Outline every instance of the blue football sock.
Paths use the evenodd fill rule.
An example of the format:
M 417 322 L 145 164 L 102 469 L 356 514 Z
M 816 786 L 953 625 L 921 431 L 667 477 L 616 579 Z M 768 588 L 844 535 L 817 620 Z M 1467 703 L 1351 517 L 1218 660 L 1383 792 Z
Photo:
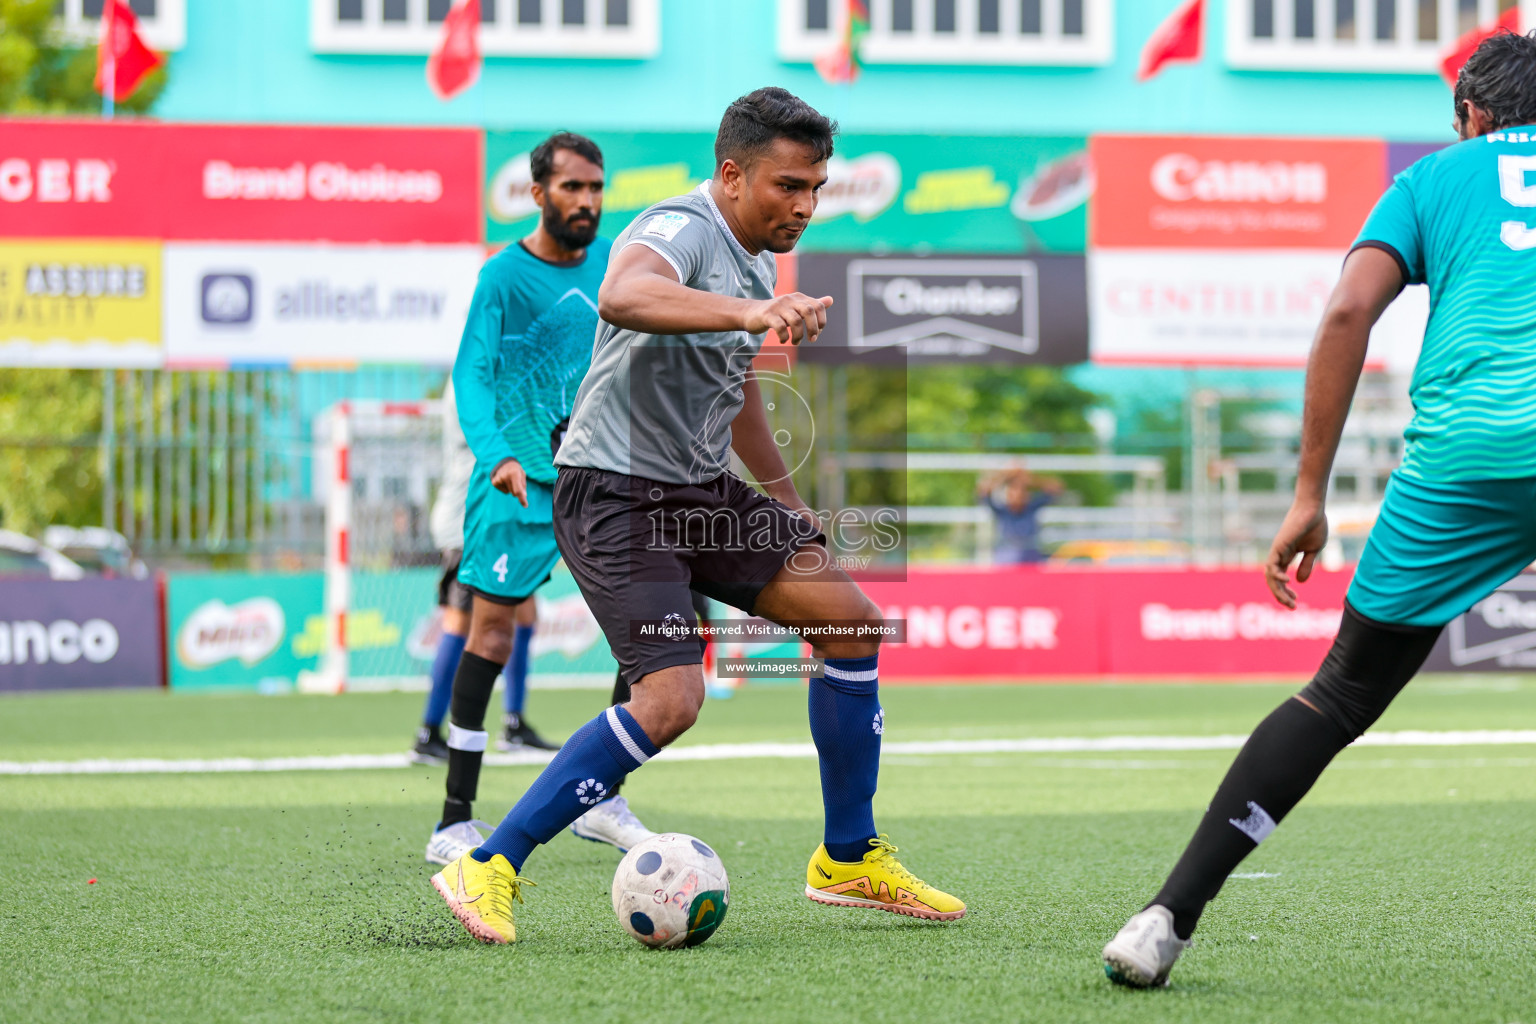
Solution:
M 530 656 L 530 646 L 534 630 L 534 626 L 516 625 L 514 633 L 511 655 L 505 671 L 505 709 L 507 713 L 521 716 L 525 706 Z
M 499 825 L 490 838 L 473 852 L 475 859 L 484 863 L 500 853 L 518 870 L 535 847 L 547 842 L 608 795 L 611 788 L 659 751 L 624 707 L 611 707 L 574 733 Z
M 872 804 L 877 784 L 884 713 L 878 700 L 877 655 L 858 659 L 825 659 L 825 675 L 809 680 L 809 715 L 811 732 L 819 757 L 825 815 L 824 841 L 829 857 L 843 863 L 859 862 L 870 849 L 869 840 L 876 838 Z
M 449 708 L 454 678 L 466 643 L 467 637 L 444 632 L 441 636 L 430 673 L 431 683 L 423 715 L 423 724 L 431 728 L 440 728 Z

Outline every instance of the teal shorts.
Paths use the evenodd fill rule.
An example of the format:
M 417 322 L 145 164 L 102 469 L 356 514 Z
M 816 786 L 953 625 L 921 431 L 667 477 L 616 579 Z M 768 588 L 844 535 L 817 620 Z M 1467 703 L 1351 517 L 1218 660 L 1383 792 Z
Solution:
M 1536 477 L 1454 482 L 1425 481 L 1395 473 L 1390 478 L 1379 517 L 1372 529 L 1346 599 L 1361 614 L 1383 623 L 1440 627 L 1466 611 L 1536 560 Z
M 500 492 L 490 485 L 489 475 L 475 471 L 467 491 L 464 530 L 464 546 L 458 574 L 459 582 L 479 595 L 499 603 L 515 603 L 530 597 L 547 580 L 560 557 L 553 530 L 552 486 L 527 480 L 527 509 L 514 496 Z

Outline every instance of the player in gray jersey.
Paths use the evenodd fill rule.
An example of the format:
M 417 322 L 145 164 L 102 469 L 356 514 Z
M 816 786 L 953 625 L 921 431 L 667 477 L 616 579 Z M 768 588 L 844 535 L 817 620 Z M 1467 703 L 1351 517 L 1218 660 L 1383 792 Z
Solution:
M 553 510 L 557 543 L 632 688 L 632 696 L 579 729 L 484 844 L 446 867 L 433 881 L 461 923 L 482 942 L 508 942 L 516 938 L 511 906 L 520 899 L 525 858 L 693 724 L 706 695 L 699 638 L 691 627 L 695 592 L 770 620 L 814 629 L 840 626 L 852 631 L 847 639 L 815 645 L 825 671 L 809 680 L 810 726 L 819 757 L 826 829 L 806 868 L 805 895 L 822 904 L 883 910 L 931 920 L 956 920 L 965 914 L 964 902 L 918 879 L 895 858 L 896 849 L 875 827 L 872 808 L 884 721 L 877 685 L 880 611 L 829 557 L 817 517 L 798 496 L 771 432 L 752 362 L 769 331 L 785 342 L 814 341 L 833 301 L 796 293 L 775 297 L 775 254 L 792 250 L 811 220 L 833 148 L 835 125 L 783 89 L 766 88 L 731 103 L 716 134 L 716 175 L 693 192 L 650 208 L 618 238 L 599 296 L 599 325 L 591 367 L 578 392 L 565 440 L 557 455 Z M 762 493 L 729 471 L 732 450 L 762 485 Z

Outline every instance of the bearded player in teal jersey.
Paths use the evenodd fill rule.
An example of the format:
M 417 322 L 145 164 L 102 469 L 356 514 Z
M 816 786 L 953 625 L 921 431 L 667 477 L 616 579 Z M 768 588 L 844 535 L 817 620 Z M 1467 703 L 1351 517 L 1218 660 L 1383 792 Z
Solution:
M 1258 725 L 1229 770 L 1184 854 L 1158 894 L 1104 948 L 1105 971 L 1113 981 L 1138 987 L 1162 985 L 1204 910 L 1233 870 L 1303 797 L 1335 755 L 1370 727 L 1423 663 L 1444 626 L 1536 559 L 1536 38 L 1504 33 L 1486 40 L 1462 68 L 1455 91 L 1455 129 L 1463 142 L 1425 158 L 1398 176 L 1365 223 L 1327 308 L 1309 360 L 1297 495 L 1269 555 L 1265 575 L 1278 603 L 1295 608 L 1288 572 L 1299 555 L 1296 580 L 1306 581 L 1327 538 L 1324 499 L 1327 481 L 1374 323 L 1406 284 L 1428 285 L 1431 311 L 1411 389 L 1416 414 L 1406 431 L 1407 447 L 1350 586 L 1338 637 L 1312 682 Z
M 526 672 L 535 591 L 548 580 L 559 556 L 552 525 L 553 454 L 589 365 L 598 322 L 597 296 L 607 268 L 611 241 L 597 237 L 604 180 L 601 151 L 589 138 L 561 131 L 531 152 L 532 193 L 543 214 L 533 233 L 489 259 L 480 274 L 452 376 L 459 420 L 475 462 L 467 493 L 458 582 L 473 595 L 469 634 L 452 685 L 444 814 L 427 842 L 426 860 L 445 865 L 483 842 L 472 812 L 487 737 L 484 720 L 496 680 L 511 659 L 507 690 L 519 691 Z M 590 808 L 572 828 L 576 835 L 626 848 L 651 835 L 611 789 L 609 798 Z M 532 731 L 521 728 L 525 746 L 553 746 L 525 741 Z M 509 701 L 508 712 L 520 714 L 522 704 Z

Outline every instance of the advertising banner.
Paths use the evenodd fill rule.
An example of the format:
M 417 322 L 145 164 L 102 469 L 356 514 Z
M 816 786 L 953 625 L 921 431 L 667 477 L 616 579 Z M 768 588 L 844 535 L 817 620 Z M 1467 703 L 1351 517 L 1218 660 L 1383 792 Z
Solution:
M 287 690 L 302 670 L 315 671 L 324 642 L 323 577 L 321 573 L 279 574 L 220 573 L 175 575 L 169 578 L 167 609 L 171 688 L 180 689 L 252 689 Z
M 1094 247 L 1218 249 L 1293 249 L 1335 250 L 1341 259 L 1383 189 L 1382 172 L 1386 158 L 1385 143 L 1377 140 L 1110 135 L 1091 138 L 1090 151 L 1099 182 L 1092 213 L 1091 240 Z
M 799 247 L 799 251 L 996 252 L 1084 252 L 1087 199 L 1095 187 L 1083 137 L 1026 138 L 987 136 L 851 135 L 839 137 L 814 222 Z M 644 208 L 693 188 L 715 172 L 712 133 L 624 133 L 596 132 L 591 135 L 604 152 L 607 181 L 602 232 L 615 236 Z M 503 245 L 531 232 L 539 213 L 531 198 L 530 153 L 546 134 L 529 132 L 487 133 L 486 240 Z
M 0 691 L 100 688 L 152 687 L 161 685 L 163 677 L 161 615 L 157 584 L 153 579 L 92 579 L 72 581 L 25 579 L 0 579 Z
M 1085 361 L 1088 355 L 1087 287 L 1082 256 L 1040 256 L 1005 258 L 980 253 L 966 256 L 889 257 L 809 252 L 798 261 L 799 289 L 814 296 L 830 295 L 836 300 L 828 318 L 828 326 L 813 345 L 800 347 L 797 356 L 808 361 L 835 362 L 908 358 L 914 361 L 995 361 L 1065 365 Z
M 231 689 L 287 692 L 295 686 L 301 672 L 317 670 L 327 641 L 323 601 L 324 579 L 321 573 L 281 574 L 210 573 L 171 576 L 167 607 L 171 687 L 183 689 Z M 424 687 L 440 636 L 440 618 L 436 606 L 436 569 L 398 569 L 385 572 L 355 572 L 352 577 L 353 599 L 347 621 L 351 684 L 356 689 Z M 538 594 L 539 621 L 532 650 L 530 684 L 538 686 L 610 685 L 616 669 L 605 640 L 563 564 Z
M 159 244 L 147 242 L 0 240 L 0 365 L 17 366 L 91 367 L 158 366 L 161 360 L 161 253 Z
M 164 255 L 165 360 L 169 366 L 210 366 L 322 363 L 405 363 L 450 365 L 454 359 L 484 253 L 480 246 L 275 245 L 166 243 Z
M 6 236 L 29 238 L 104 237 L 217 240 L 470 243 L 480 240 L 480 134 L 474 130 L 314 126 L 202 125 L 56 120 L 7 122 L 0 150 L 0 222 Z
M 905 619 L 907 643 L 886 645 L 881 654 L 881 677 L 888 680 L 1006 679 L 1022 677 L 1308 675 L 1315 671 L 1337 632 L 1350 573 L 1319 573 L 1301 588 L 1301 605 L 1291 612 L 1272 601 L 1260 570 L 1176 570 L 1108 571 L 1009 567 L 969 571 L 911 569 L 903 583 L 870 582 L 861 584 L 887 617 Z
M 1095 136 L 1089 144 L 1099 179 L 1092 215 L 1088 279 L 1092 358 L 1095 362 L 1198 365 L 1303 366 L 1329 295 L 1337 282 L 1348 249 L 1387 183 L 1383 176 L 1394 154 L 1383 141 L 1218 137 Z M 1424 288 L 1409 288 L 1391 307 L 1373 332 L 1367 368 L 1407 370 L 1416 359 L 1429 309 Z
M 1526 671 L 1536 667 L 1536 574 L 1522 574 L 1506 583 L 1466 613 L 1450 622 L 1440 636 L 1425 665 L 1424 671 L 1464 672 L 1475 671 L 1501 672 Z

